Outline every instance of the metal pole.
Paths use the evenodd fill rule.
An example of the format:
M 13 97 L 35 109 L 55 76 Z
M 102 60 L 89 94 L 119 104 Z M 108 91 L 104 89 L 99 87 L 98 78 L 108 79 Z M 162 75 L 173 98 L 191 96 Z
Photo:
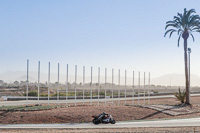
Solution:
M 188 48 L 189 60 L 189 64 L 188 62 L 189 68 L 189 75 L 188 73 L 189 77 L 189 91 L 188 96 L 189 94 L 188 100 L 190 103 L 190 58 L 191 48 Z
M 27 60 L 27 79 L 26 83 L 27 87 L 26 97 L 26 101 L 28 104 L 28 90 L 29 78 L 28 80 L 29 75 L 28 77 L 29 71 L 29 60 Z
M 106 103 L 106 88 L 107 76 L 107 68 L 105 68 L 105 105 Z
M 148 104 L 150 104 L 150 92 L 148 90 Z M 149 90 L 151 88 L 150 83 L 150 71 L 149 74 Z
M 114 69 L 112 69 L 112 104 L 114 104 L 113 97 L 113 91 L 114 87 L 113 89 L 114 77 Z
M 132 98 L 132 103 L 134 106 L 134 70 L 133 72 L 133 92 L 132 96 L 133 100 Z
M 85 83 L 85 66 L 83 66 L 83 102 L 84 104 L 85 95 L 85 91 L 84 87 Z
M 57 88 L 58 86 L 57 91 L 57 100 L 59 100 L 59 62 L 58 64 L 58 84 Z
M 77 77 L 77 65 L 75 65 L 75 87 L 74 85 L 75 89 L 75 107 L 77 103 L 76 99 L 77 99 L 76 89 Z
M 190 51 L 189 53 L 189 89 L 190 87 Z
M 149 88 L 150 86 L 150 71 L 149 73 Z
M 150 92 L 148 90 L 148 104 L 150 104 Z
M 126 103 L 126 94 L 127 96 L 126 92 L 127 94 L 126 82 L 127 70 L 125 70 L 125 105 Z
M 67 65 L 66 78 L 66 104 L 67 106 L 68 94 L 68 63 Z
M 48 106 L 49 104 L 49 99 L 50 89 L 49 91 L 50 87 L 49 89 L 50 85 L 50 63 L 49 61 L 49 65 L 48 78 Z
M 118 105 L 120 105 L 120 70 L 119 68 L 118 81 Z
M 98 91 L 98 106 L 99 104 L 99 98 L 100 86 L 100 66 L 98 69 L 98 86 L 99 84 Z
M 138 77 L 138 106 L 140 102 L 139 100 L 140 94 L 139 95 L 140 91 L 140 72 L 139 70 Z
M 190 94 L 190 82 L 191 84 L 190 79 L 190 54 L 191 52 L 189 50 L 189 96 Z M 190 100 L 189 99 L 189 101 L 190 101 Z
M 146 101 L 145 100 L 145 71 L 144 74 L 144 106 Z
M 39 101 L 39 96 L 40 92 L 39 94 L 40 84 L 40 60 L 38 63 L 38 103 Z
M 191 48 L 188 48 L 188 56 L 189 54 L 188 59 L 188 63 L 189 61 L 188 66 L 188 71 L 189 79 L 188 77 L 189 81 L 189 90 L 190 88 L 190 58 Z
M 90 87 L 91 91 L 90 98 L 91 102 L 90 100 L 90 105 L 92 105 L 92 70 L 93 68 L 91 66 L 91 82 Z

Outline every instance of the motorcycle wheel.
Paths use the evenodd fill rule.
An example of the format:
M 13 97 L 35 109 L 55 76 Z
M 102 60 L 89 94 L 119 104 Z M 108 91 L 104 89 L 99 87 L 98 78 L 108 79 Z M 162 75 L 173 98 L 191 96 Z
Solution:
M 115 124 L 117 122 L 113 119 L 111 122 L 111 124 Z
M 99 121 L 97 119 L 93 119 L 93 123 L 95 124 L 99 124 Z

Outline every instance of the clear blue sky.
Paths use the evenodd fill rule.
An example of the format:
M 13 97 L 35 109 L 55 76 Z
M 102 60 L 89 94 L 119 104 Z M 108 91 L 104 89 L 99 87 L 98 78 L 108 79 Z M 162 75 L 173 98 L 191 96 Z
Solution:
M 99 67 L 111 69 L 112 68 L 133 71 L 152 72 L 152 77 L 158 77 L 165 74 L 176 73 L 184 73 L 183 47 L 182 39 L 179 49 L 177 46 L 177 36 L 175 33 L 172 38 L 164 38 L 165 26 L 166 21 L 172 20 L 178 11 L 182 13 L 184 8 L 190 9 L 194 8 L 200 15 L 199 0 L 147 0 L 0 0 L 0 46 L 1 50 L 0 55 L 1 58 L 0 73 L 8 71 L 26 71 L 26 59 L 30 59 L 31 71 L 37 71 L 37 61 L 41 61 L 43 72 L 47 72 L 47 65 L 49 61 L 52 63 L 52 71 L 56 72 L 57 63 L 59 62 L 63 70 L 67 63 L 71 66 L 77 65 L 81 67 L 85 65 L 88 69 L 92 65 L 95 69 Z M 189 38 L 189 45 L 192 49 L 191 62 L 191 72 L 200 76 L 200 34 L 195 33 L 195 43 Z

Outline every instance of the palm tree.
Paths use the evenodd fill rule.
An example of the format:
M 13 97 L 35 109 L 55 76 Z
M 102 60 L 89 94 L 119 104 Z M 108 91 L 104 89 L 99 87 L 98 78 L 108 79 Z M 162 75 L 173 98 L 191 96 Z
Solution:
M 187 40 L 190 34 L 194 42 L 194 37 L 192 33 L 193 32 L 200 32 L 200 19 L 199 15 L 194 15 L 194 13 L 196 13 L 194 9 L 187 11 L 185 7 L 183 14 L 179 13 L 178 12 L 176 17 L 175 15 L 173 21 L 170 21 L 166 22 L 166 26 L 165 29 L 166 31 L 164 35 L 165 36 L 169 33 L 170 33 L 169 38 L 175 32 L 177 32 L 178 36 L 178 48 L 179 46 L 179 42 L 181 37 L 182 37 L 184 41 L 183 46 L 184 44 L 184 53 L 185 69 L 186 93 L 186 104 L 190 104 L 190 92 L 189 88 L 188 71 L 187 53 Z M 167 28 L 169 27 L 171 27 L 172 28 L 167 30 Z

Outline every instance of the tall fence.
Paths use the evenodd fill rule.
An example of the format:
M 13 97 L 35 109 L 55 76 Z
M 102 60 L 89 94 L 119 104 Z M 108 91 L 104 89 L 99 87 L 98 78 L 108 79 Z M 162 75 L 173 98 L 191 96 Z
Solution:
M 48 63 L 48 76 L 46 86 L 42 86 L 40 79 L 40 60 L 38 64 L 37 91 L 37 96 L 38 103 L 46 102 L 47 100 L 48 105 L 50 103 L 59 103 L 74 104 L 75 106 L 78 104 L 88 104 L 92 105 L 113 104 L 119 105 L 124 104 L 150 104 L 150 72 L 144 72 L 142 77 L 142 72 L 139 71 L 137 75 L 138 81 L 136 81 L 136 73 L 134 70 L 130 71 L 125 70 L 123 71 L 119 69 L 111 69 L 103 68 L 103 69 L 99 67 L 94 69 L 93 67 L 88 68 L 86 73 L 86 66 L 79 67 L 76 65 L 70 71 L 68 63 L 65 67 L 67 67 L 65 71 L 66 75 L 65 83 L 63 85 L 60 81 L 60 65 L 58 62 L 57 73 L 57 82 L 53 83 L 51 81 L 51 62 Z M 31 96 L 29 86 L 30 88 L 29 77 L 29 60 L 27 60 L 27 69 L 26 92 L 26 98 L 27 104 L 35 96 Z M 141 84 L 141 76 L 144 82 Z M 127 80 L 127 75 L 129 76 Z

